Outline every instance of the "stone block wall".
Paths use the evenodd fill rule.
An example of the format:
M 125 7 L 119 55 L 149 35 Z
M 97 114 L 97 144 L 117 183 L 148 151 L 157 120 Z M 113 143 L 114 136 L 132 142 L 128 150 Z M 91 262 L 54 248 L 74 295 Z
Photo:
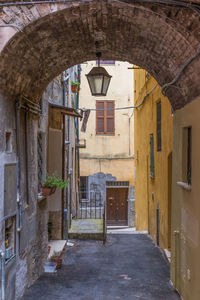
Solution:
M 54 240 L 62 239 L 62 215 L 61 211 L 49 211 L 49 218 L 48 222 L 51 223 L 51 231 L 49 235 L 49 239 Z
M 21 142 L 21 198 L 22 216 L 20 220 L 19 204 L 17 204 L 18 192 L 16 189 L 16 183 L 18 180 L 17 172 L 18 156 L 16 152 L 16 124 L 15 103 L 14 99 L 8 99 L 4 96 L 0 95 L 0 188 L 0 240 L 1 250 L 4 250 L 5 240 L 5 219 L 11 215 L 15 216 L 16 226 L 15 255 L 6 264 L 6 277 L 5 292 L 6 300 L 14 300 L 20 299 L 24 292 L 25 288 L 33 283 L 43 272 L 43 266 L 47 257 L 47 245 L 48 241 L 47 226 L 48 221 L 47 208 L 47 204 L 45 199 L 39 205 L 38 200 L 37 156 L 37 141 L 38 123 L 41 130 L 45 131 L 45 123 L 47 123 L 47 119 L 43 122 L 31 114 L 27 114 L 27 142 L 28 161 L 26 162 L 25 156 L 25 143 L 24 139 L 25 133 L 24 112 L 21 112 L 20 134 Z M 8 148 L 7 141 L 6 132 L 10 132 L 10 144 Z M 28 163 L 28 173 L 26 177 L 26 163 Z M 21 226 L 20 231 L 16 231 L 20 226 L 21 220 Z M 6 188 L 9 183 L 9 189 Z M 28 187 L 28 195 L 27 192 L 27 185 Z

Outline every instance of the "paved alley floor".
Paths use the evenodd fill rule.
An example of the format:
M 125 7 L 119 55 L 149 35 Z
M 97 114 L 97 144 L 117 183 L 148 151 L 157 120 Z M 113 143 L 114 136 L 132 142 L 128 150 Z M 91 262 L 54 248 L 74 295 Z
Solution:
M 34 285 L 28 289 L 22 300 L 104 300 L 112 300 L 116 299 L 131 300 L 155 300 L 159 299 L 166 300 L 177 300 L 181 298 L 173 291 L 169 281 L 169 267 L 158 248 L 153 243 L 147 235 L 141 234 L 133 235 L 109 235 L 107 244 L 104 246 L 100 241 L 76 241 L 75 246 L 67 249 L 63 264 L 62 269 L 53 274 L 48 273 L 44 273 Z

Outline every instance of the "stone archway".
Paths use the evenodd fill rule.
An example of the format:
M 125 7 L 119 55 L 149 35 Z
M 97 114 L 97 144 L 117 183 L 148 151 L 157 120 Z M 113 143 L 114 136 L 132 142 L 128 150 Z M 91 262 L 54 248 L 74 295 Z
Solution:
M 5 38 L 5 31 L 9 29 L 9 33 L 6 37 L 6 45 L 4 39 L 0 57 L 0 90 L 2 94 L 14 97 L 20 93 L 35 101 L 39 100 L 46 86 L 51 80 L 65 69 L 73 65 L 95 58 L 95 41 L 99 42 L 102 53 L 104 59 L 125 60 L 143 67 L 153 75 L 160 85 L 164 86 L 171 81 L 171 86 L 166 89 L 166 94 L 170 100 L 174 109 L 180 108 L 197 97 L 200 93 L 199 78 L 200 60 L 198 56 L 198 51 L 200 35 L 199 30 L 199 16 L 195 9 L 183 7 L 181 3 L 168 6 L 168 1 L 158 4 L 144 3 L 140 4 L 122 0 L 103 1 L 94 1 L 60 1 L 53 3 L 30 4 L 22 3 L 18 5 L 0 5 L 0 24 L 16 24 L 20 32 L 16 33 L 14 28 L 1 28 Z

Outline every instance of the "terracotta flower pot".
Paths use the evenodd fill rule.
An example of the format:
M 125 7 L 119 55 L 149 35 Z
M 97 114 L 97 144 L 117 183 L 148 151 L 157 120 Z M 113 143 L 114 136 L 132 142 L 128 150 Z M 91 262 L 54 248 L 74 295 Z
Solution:
M 71 90 L 73 93 L 77 93 L 78 89 L 78 86 L 76 85 L 71 85 Z
M 50 188 L 51 187 L 46 187 L 44 184 L 42 187 L 42 195 L 45 196 L 49 196 L 54 193 L 55 193 L 57 187 L 55 186 L 54 186 Z
M 53 262 L 54 262 L 58 265 L 56 265 L 56 269 L 60 269 L 62 266 L 62 260 L 63 260 L 62 256 L 58 256 L 60 257 L 51 257 L 50 261 Z

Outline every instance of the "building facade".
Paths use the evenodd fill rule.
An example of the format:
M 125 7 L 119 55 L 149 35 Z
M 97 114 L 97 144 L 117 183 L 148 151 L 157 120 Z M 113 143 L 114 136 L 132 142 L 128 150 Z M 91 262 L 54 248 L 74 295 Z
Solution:
M 76 197 L 77 179 L 76 143 L 78 126 L 76 109 L 77 94 L 71 93 L 71 80 L 77 79 L 80 70 L 77 65 L 65 72 L 50 83 L 42 97 L 40 103 L 36 104 L 23 96 L 11 100 L 0 99 L 0 124 L 1 128 L 0 145 L 0 230 L 1 272 L 1 286 L 0 291 L 6 300 L 20 299 L 26 288 L 32 284 L 44 271 L 43 267 L 47 259 L 48 239 L 64 239 L 72 216 L 76 214 L 76 206 L 78 202 Z M 44 197 L 41 192 L 41 185 L 47 175 L 55 174 L 61 178 L 69 181 L 68 188 L 62 191 L 57 188 L 56 193 L 48 197 Z M 64 209 L 68 209 L 68 223 L 64 223 Z M 48 227 L 51 222 L 51 233 Z
M 125 183 L 128 188 L 129 195 L 125 193 L 122 197 L 130 200 L 127 206 L 127 215 L 120 218 L 126 218 L 128 223 L 133 226 L 134 222 L 132 215 L 133 215 L 134 186 L 134 176 L 133 135 L 133 109 L 122 109 L 118 110 L 119 108 L 133 106 L 133 76 L 131 70 L 127 69 L 133 66 L 128 63 L 116 61 L 101 61 L 101 65 L 105 68 L 112 77 L 108 91 L 106 96 L 100 96 L 96 97 L 91 95 L 90 89 L 85 75 L 97 64 L 95 60 L 82 64 L 80 98 L 79 107 L 90 108 L 90 114 L 88 119 L 86 132 L 80 132 L 80 140 L 86 140 L 86 148 L 80 149 L 80 164 L 81 188 L 86 191 L 88 200 L 91 196 L 91 192 L 100 192 L 103 202 L 106 197 L 106 181 L 111 181 L 113 180 Z M 115 205 L 111 200 L 110 204 L 113 208 Z M 120 207 L 126 205 L 124 204 L 119 204 Z M 110 198 L 114 198 L 113 194 Z M 114 210 L 111 214 L 115 214 Z M 119 215 L 116 219 L 120 219 Z
M 199 255 L 200 251 L 200 210 L 199 191 L 200 193 L 199 178 L 200 162 L 199 158 L 200 144 L 199 139 L 200 125 L 199 120 L 200 104 L 200 100 L 199 98 L 174 113 L 173 121 L 173 172 L 172 176 L 173 180 L 172 187 L 172 253 L 171 278 L 174 286 L 180 293 L 184 300 L 198 300 L 200 293 L 199 279 L 200 261 Z
M 135 170 L 135 183 L 136 215 L 136 230 L 147 230 L 155 242 L 163 249 L 171 249 L 171 195 L 172 171 L 172 122 L 173 122 L 171 106 L 167 98 L 162 95 L 161 88 L 150 74 L 146 71 L 142 69 L 134 69 L 134 76 L 135 84 L 134 89 L 135 106 L 140 106 L 134 110 L 134 132 Z

